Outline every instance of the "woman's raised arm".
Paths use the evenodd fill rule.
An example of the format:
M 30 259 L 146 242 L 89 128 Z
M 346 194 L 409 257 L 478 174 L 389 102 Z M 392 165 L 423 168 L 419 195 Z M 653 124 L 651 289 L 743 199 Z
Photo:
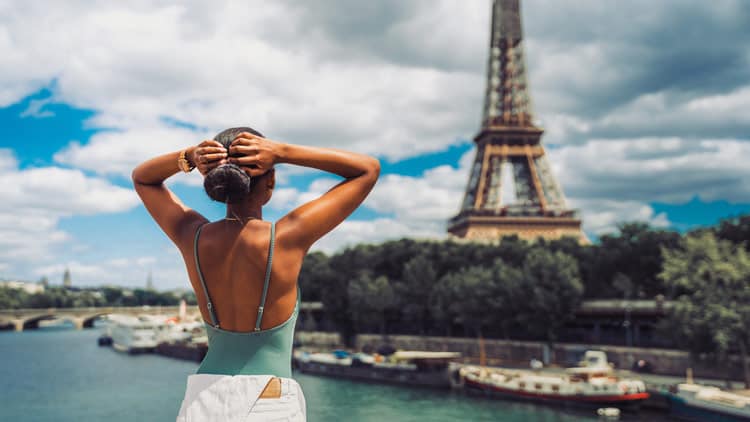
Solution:
M 284 237 L 290 240 L 290 246 L 296 246 L 305 252 L 316 241 L 339 224 L 355 210 L 364 200 L 376 183 L 380 170 L 380 165 L 377 159 L 366 155 L 335 149 L 293 145 L 273 141 L 247 133 L 241 133 L 231 145 L 229 151 L 230 156 L 229 161 L 242 166 L 251 166 L 251 176 L 264 173 L 276 163 L 284 163 L 314 168 L 336 174 L 346 179 L 318 198 L 302 205 L 292 211 L 280 220 L 279 229 L 284 231 Z
M 178 151 L 158 156 L 142 163 L 135 168 L 132 173 L 132 180 L 136 191 L 150 214 L 170 239 L 179 246 L 189 233 L 191 225 L 196 221 L 205 221 L 205 218 L 182 203 L 179 198 L 163 184 L 166 179 L 181 171 L 178 162 L 182 151 Z M 184 150 L 184 157 L 192 167 L 197 167 L 200 172 L 205 175 L 210 169 L 219 165 L 227 158 L 227 152 L 221 144 L 212 140 L 206 140 L 196 146 L 190 147 Z

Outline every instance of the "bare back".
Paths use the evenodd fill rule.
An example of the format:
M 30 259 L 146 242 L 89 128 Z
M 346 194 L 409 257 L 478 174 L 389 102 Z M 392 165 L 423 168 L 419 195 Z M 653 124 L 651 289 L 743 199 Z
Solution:
M 197 250 L 200 266 L 215 313 L 223 328 L 230 331 L 249 332 L 254 330 L 262 294 L 269 246 L 271 222 L 254 219 L 243 224 L 225 219 L 211 223 L 202 215 L 186 206 L 163 182 L 184 167 L 179 163 L 188 160 L 206 176 L 224 166 L 242 178 L 245 174 L 257 180 L 241 196 L 230 202 L 228 197 L 216 199 L 227 203 L 227 216 L 262 217 L 262 207 L 270 200 L 275 184 L 274 165 L 282 163 L 312 168 L 335 174 L 345 179 L 319 197 L 296 207 L 276 223 L 275 250 L 270 280 L 260 330 L 274 327 L 290 319 L 297 302 L 297 280 L 305 254 L 315 242 L 342 222 L 362 203 L 377 181 L 381 166 L 376 158 L 338 149 L 311 147 L 276 142 L 247 132 L 241 132 L 227 145 L 208 139 L 197 146 L 151 158 L 135 168 L 132 175 L 135 189 L 154 220 L 181 251 L 204 321 L 211 320 L 196 264 L 193 245 L 198 228 L 202 227 Z
M 251 220 L 242 226 L 238 221 L 221 220 L 212 223 L 208 223 L 202 228 L 198 244 L 198 254 L 201 270 L 218 319 L 225 330 L 244 332 L 249 332 L 254 329 L 260 302 L 269 249 L 271 223 L 263 220 Z M 297 298 L 297 280 L 304 256 L 298 249 L 285 247 L 285 228 L 282 220 L 277 224 L 271 276 L 262 320 L 261 329 L 274 327 L 286 321 L 293 312 Z M 195 292 L 203 292 L 194 259 L 193 242 L 179 245 Z M 204 321 L 211 321 L 204 295 L 199 293 L 197 299 Z

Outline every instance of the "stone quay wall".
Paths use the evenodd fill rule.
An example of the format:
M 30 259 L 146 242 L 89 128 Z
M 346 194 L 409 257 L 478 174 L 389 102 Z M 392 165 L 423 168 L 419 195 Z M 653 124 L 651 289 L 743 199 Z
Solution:
M 724 379 L 727 371 L 696 364 L 690 365 L 689 353 L 680 350 L 596 345 L 557 343 L 551 346 L 541 342 L 488 339 L 483 339 L 487 365 L 524 368 L 528 368 L 530 360 L 534 358 L 542 360 L 549 365 L 560 367 L 575 366 L 586 350 L 603 350 L 617 369 L 631 369 L 633 363 L 641 359 L 650 363 L 653 373 L 674 376 L 685 376 L 687 368 L 692 367 L 695 377 Z M 442 351 L 461 352 L 464 363 L 478 363 L 480 352 L 479 341 L 475 338 L 397 335 L 384 336 L 373 334 L 358 334 L 355 340 L 356 350 L 373 351 L 383 344 L 389 344 L 397 349 L 410 350 Z M 317 350 L 327 350 L 343 347 L 338 334 L 329 332 L 312 332 L 298 331 L 296 335 L 297 342 L 305 347 Z M 742 374 L 738 358 L 730 372 L 733 379 L 741 380 Z

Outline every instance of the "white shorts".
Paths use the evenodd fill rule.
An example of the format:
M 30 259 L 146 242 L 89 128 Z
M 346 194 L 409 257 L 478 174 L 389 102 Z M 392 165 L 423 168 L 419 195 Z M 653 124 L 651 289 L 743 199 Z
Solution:
M 281 377 L 281 398 L 258 398 L 273 375 L 242 375 L 194 374 L 188 376 L 186 392 L 176 422 L 220 422 L 273 421 L 302 422 L 306 421 L 306 403 L 301 387 L 294 379 Z

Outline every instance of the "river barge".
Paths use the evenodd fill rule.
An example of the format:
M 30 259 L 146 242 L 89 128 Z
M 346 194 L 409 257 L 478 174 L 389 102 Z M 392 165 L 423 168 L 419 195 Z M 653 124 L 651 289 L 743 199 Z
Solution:
M 668 396 L 670 411 L 670 416 L 684 420 L 695 421 L 715 421 L 719 422 L 734 421 L 750 421 L 750 397 L 724 391 L 716 387 L 684 383 L 676 386 Z
M 437 388 L 451 388 L 451 382 L 448 367 L 450 363 L 461 357 L 461 353 L 447 352 L 397 351 L 388 356 L 359 353 L 351 353 L 344 351 L 335 351 L 331 353 L 310 353 L 297 351 L 295 355 L 295 366 L 304 373 L 359 380 Z
M 465 366 L 458 371 L 465 390 L 502 398 L 533 401 L 567 406 L 605 408 L 610 407 L 637 411 L 643 402 L 649 398 L 649 394 L 643 381 L 634 379 L 622 379 L 615 375 L 611 367 L 606 362 L 606 355 L 602 352 L 588 351 L 585 362 L 594 362 L 594 365 L 570 368 L 563 373 L 557 373 L 544 371 L 514 370 L 476 366 Z

